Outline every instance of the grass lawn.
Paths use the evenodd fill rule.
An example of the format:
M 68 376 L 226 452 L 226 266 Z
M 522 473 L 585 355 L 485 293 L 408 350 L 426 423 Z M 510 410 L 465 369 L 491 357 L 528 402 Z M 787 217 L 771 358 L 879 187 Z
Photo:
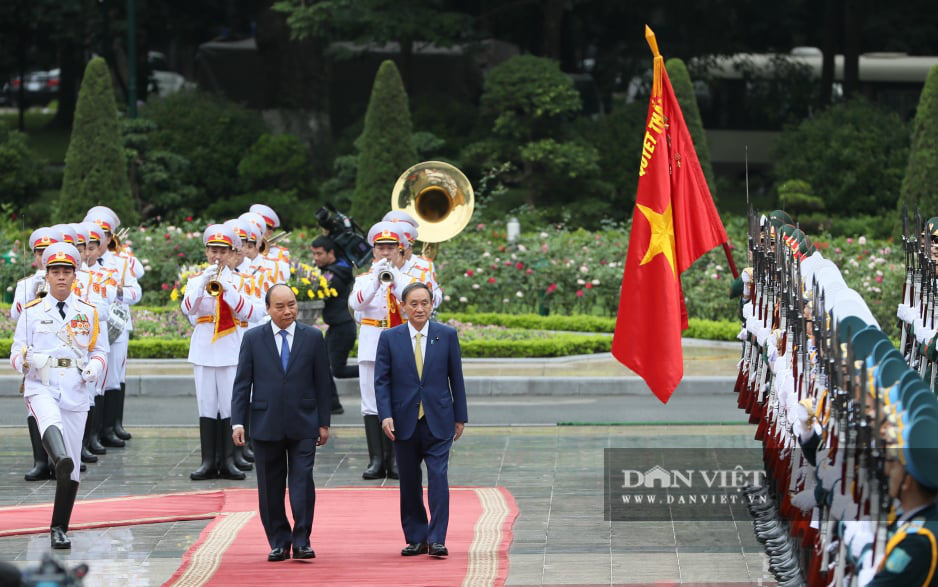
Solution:
M 46 112 L 38 108 L 34 108 L 27 111 L 25 115 L 25 125 L 30 147 L 34 152 L 52 165 L 63 165 L 68 144 L 70 132 L 62 129 L 50 129 L 46 127 L 55 114 L 52 110 Z M 5 110 L 0 113 L 0 122 L 12 129 L 18 129 L 18 112 L 14 110 Z

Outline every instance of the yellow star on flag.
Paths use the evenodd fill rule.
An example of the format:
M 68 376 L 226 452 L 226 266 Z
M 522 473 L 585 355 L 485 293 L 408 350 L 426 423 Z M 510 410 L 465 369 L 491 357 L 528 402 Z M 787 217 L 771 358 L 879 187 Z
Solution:
M 663 254 L 666 258 L 675 277 L 677 276 L 675 262 L 675 239 L 671 203 L 669 202 L 664 212 L 659 213 L 648 207 L 638 204 L 636 205 L 649 223 L 651 231 L 648 247 L 642 260 L 640 266 L 650 262 L 657 254 Z

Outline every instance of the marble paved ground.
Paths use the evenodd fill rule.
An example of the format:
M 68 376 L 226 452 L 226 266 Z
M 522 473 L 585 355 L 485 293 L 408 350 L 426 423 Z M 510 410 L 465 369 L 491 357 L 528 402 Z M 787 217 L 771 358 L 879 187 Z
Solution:
M 469 427 L 454 448 L 449 477 L 453 485 L 505 486 L 511 491 L 519 507 L 510 554 L 508 585 L 731 584 L 773 584 L 761 546 L 753 539 L 751 523 L 743 516 L 710 522 L 671 520 L 640 522 L 608 522 L 603 519 L 603 462 L 605 448 L 754 448 L 750 426 L 637 426 L 603 426 Z M 198 465 L 198 431 L 192 428 L 138 428 L 126 449 L 113 449 L 83 475 L 79 498 L 174 492 L 229 486 L 253 486 L 253 473 L 243 482 L 221 481 L 191 482 L 187 474 Z M 206 520 L 71 532 L 74 547 L 63 559 L 88 562 L 91 569 L 86 585 L 159 585 L 173 573 L 186 549 L 196 540 Z M 0 506 L 51 501 L 54 487 L 51 482 L 26 483 L 21 476 L 32 463 L 24 428 L 0 427 Z M 367 459 L 363 431 L 358 427 L 336 427 L 327 447 L 318 451 L 315 474 L 318 487 L 372 485 L 359 477 Z M 0 558 L 22 567 L 34 565 L 48 548 L 47 534 L 0 538 Z M 313 544 L 328 537 L 317 537 L 314 529 Z

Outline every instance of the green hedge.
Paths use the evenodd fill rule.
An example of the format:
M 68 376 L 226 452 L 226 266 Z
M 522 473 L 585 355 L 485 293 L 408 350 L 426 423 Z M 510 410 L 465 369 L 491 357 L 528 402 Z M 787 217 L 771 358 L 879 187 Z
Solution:
M 584 336 L 580 335 L 562 334 L 548 339 L 516 340 L 484 340 L 468 341 L 461 344 L 462 356 L 469 358 L 519 358 L 552 357 L 609 352 L 611 348 L 612 337 L 607 335 Z
M 172 358 L 188 358 L 189 339 L 168 339 L 148 338 L 150 339 L 129 340 L 128 357 L 133 358 L 163 359 Z M 0 357 L 9 357 L 13 341 L 9 338 L 0 338 Z

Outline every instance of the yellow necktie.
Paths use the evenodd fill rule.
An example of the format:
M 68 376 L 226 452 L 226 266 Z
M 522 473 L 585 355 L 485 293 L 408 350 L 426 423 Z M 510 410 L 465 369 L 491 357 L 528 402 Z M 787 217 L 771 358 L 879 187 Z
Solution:
M 423 360 L 422 356 L 421 343 L 422 333 L 416 333 L 416 343 L 414 347 L 414 353 L 417 372 L 419 378 L 422 378 Z M 424 416 L 424 409 L 421 401 L 418 407 L 418 419 L 423 418 Z

